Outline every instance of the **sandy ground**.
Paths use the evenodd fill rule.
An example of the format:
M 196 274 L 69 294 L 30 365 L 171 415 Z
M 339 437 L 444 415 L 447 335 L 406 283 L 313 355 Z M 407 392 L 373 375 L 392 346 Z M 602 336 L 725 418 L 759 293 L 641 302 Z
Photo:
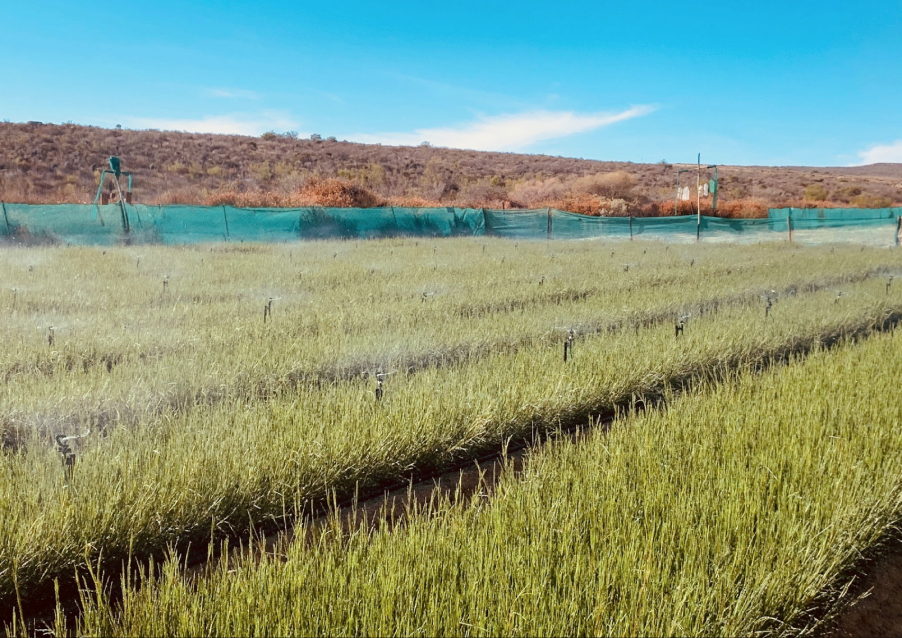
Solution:
M 843 638 L 863 636 L 882 637 L 902 636 L 902 540 L 895 539 L 888 544 L 885 554 L 877 561 L 864 577 L 864 581 L 858 590 L 859 594 L 856 601 L 831 624 L 826 627 L 822 635 L 837 638 Z

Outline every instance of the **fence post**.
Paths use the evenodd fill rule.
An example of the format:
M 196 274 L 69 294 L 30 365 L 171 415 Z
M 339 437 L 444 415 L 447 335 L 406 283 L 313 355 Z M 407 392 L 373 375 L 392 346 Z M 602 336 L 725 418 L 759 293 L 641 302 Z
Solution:
M 697 241 L 700 241 L 700 235 L 701 221 L 700 214 L 697 220 L 697 238 L 696 236 Z
M 228 241 L 230 237 L 230 233 L 228 223 L 225 205 L 222 205 L 223 214 L 225 226 L 226 235 L 226 240 Z
M 551 240 L 552 236 L 552 224 L 551 209 L 549 206 L 547 209 L 547 239 Z
M 789 240 L 791 243 L 793 240 L 793 230 L 792 226 L 791 207 L 790 207 L 787 219 L 788 224 L 788 228 Z
M 902 216 L 897 216 L 897 223 L 896 238 L 895 242 L 896 246 L 900 246 L 900 235 L 902 235 Z M 4 211 L 5 213 L 5 208 Z
M 632 242 L 633 238 L 633 217 L 629 215 L 629 223 L 630 239 Z
M 7 211 L 5 207 L 5 203 L 0 202 L 0 207 L 1 205 L 4 217 L 7 233 L 7 235 L 12 236 L 11 226 L 8 218 Z
M 482 212 L 484 224 L 484 235 L 489 235 L 489 226 L 488 217 L 486 213 L 486 209 L 483 207 L 481 210 Z

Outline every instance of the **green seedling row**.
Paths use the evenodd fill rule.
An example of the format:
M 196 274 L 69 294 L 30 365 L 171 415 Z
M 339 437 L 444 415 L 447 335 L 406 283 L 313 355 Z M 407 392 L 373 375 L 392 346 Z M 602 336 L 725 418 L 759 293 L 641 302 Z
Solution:
M 389 376 L 382 400 L 375 402 L 370 379 L 361 379 L 320 387 L 303 387 L 265 402 L 231 398 L 199 409 L 141 420 L 131 428 L 112 428 L 102 436 L 85 439 L 71 468 L 38 431 L 23 433 L 24 445 L 4 453 L 0 467 L 0 595 L 26 597 L 90 564 L 113 570 L 129 557 L 148 558 L 173 545 L 203 547 L 212 539 L 243 533 L 255 526 L 289 524 L 334 493 L 338 499 L 377 489 L 500 447 L 507 441 L 579 423 L 641 397 L 660 396 L 670 388 L 715 375 L 740 365 L 760 363 L 848 335 L 883 327 L 902 312 L 902 290 L 885 289 L 883 280 L 869 279 L 845 287 L 841 298 L 833 290 L 794 294 L 774 305 L 765 321 L 761 307 L 732 306 L 687 322 L 683 335 L 677 338 L 672 323 L 594 334 L 578 340 L 571 360 L 564 365 L 558 345 L 533 344 L 513 352 L 494 353 L 468 363 Z
M 525 346 L 558 344 L 571 328 L 579 335 L 616 328 L 665 323 L 726 305 L 744 304 L 765 310 L 765 295 L 817 289 L 836 289 L 866 278 L 883 279 L 901 272 L 902 260 L 895 251 L 852 248 L 799 248 L 787 245 L 686 247 L 653 243 L 541 242 L 453 239 L 440 241 L 403 240 L 263 246 L 8 249 L 0 252 L 0 431 L 5 447 L 18 445 L 23 430 L 38 429 L 48 437 L 100 430 L 231 399 L 255 402 L 311 385 L 327 385 L 378 372 L 450 365 Z
M 902 370 L 902 336 L 885 333 L 761 372 L 756 367 L 728 375 L 696 392 L 669 398 L 667 410 L 651 410 L 616 421 L 608 433 L 597 429 L 576 441 L 564 438 L 533 453 L 520 473 L 504 476 L 490 499 L 479 493 L 470 500 L 436 501 L 424 511 L 409 511 L 405 526 L 344 534 L 339 520 L 311 543 L 295 543 L 281 555 L 222 560 L 203 578 L 185 578 L 176 559 L 164 564 L 162 577 L 126 589 L 118 603 L 86 594 L 78 635 L 412 635 L 609 635 L 810 635 L 834 611 L 850 575 L 848 568 L 896 522 L 902 510 L 902 397 L 897 389 Z M 691 350 L 735 352 L 741 339 L 729 319 L 698 328 L 696 341 L 684 351 L 658 343 L 659 357 L 674 364 Z M 811 298 L 780 318 L 799 337 L 816 332 L 805 313 Z M 583 354 L 597 368 L 611 360 L 587 344 Z M 576 392 L 567 373 L 557 373 L 561 394 Z M 746 347 L 761 352 L 780 340 L 774 335 Z M 635 367 L 638 374 L 646 354 L 638 352 Z M 532 404 L 544 405 L 539 392 Z

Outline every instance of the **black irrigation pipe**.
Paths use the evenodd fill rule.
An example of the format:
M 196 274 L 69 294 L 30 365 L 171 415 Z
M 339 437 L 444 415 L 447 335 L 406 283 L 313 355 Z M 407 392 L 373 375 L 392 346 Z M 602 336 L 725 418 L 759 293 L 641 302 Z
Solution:
M 665 407 L 668 394 L 689 392 L 705 381 L 717 381 L 733 371 L 747 366 L 759 372 L 784 363 L 795 357 L 806 357 L 812 350 L 822 348 L 830 349 L 849 340 L 860 340 L 873 334 L 895 329 L 902 320 L 902 308 L 891 311 L 880 323 L 862 324 L 853 329 L 840 328 L 778 347 L 753 361 L 739 354 L 715 365 L 672 378 L 659 387 L 611 407 L 593 407 L 564 416 L 551 427 L 536 420 L 522 427 L 523 434 L 492 442 L 437 464 L 423 464 L 402 480 L 388 479 L 378 480 L 360 491 L 359 483 L 312 500 L 304 512 L 291 517 L 265 519 L 247 529 L 240 529 L 205 540 L 196 537 L 183 539 L 172 548 L 187 569 L 197 568 L 218 554 L 214 550 L 227 540 L 229 546 L 247 545 L 252 539 L 286 533 L 294 528 L 298 520 L 309 520 L 325 516 L 335 510 L 363 504 L 414 484 L 432 480 L 448 473 L 462 470 L 476 463 L 485 464 L 522 452 L 550 438 L 567 436 L 599 426 L 607 429 L 618 414 L 631 410 L 645 410 L 648 406 Z M 29 633 L 35 633 L 53 622 L 57 600 L 53 581 L 32 589 L 22 604 Z M 87 568 L 83 568 L 65 580 L 59 573 L 59 602 L 72 628 L 80 613 L 79 604 L 83 593 L 78 583 L 89 576 Z M 118 566 L 113 560 L 94 568 L 102 572 L 110 601 L 121 597 L 120 582 L 125 566 L 120 559 Z M 132 560 L 131 573 L 138 573 L 153 561 L 157 564 L 171 554 L 167 551 L 155 551 Z M 18 608 L 17 601 L 8 597 L 0 601 L 0 619 L 11 619 Z

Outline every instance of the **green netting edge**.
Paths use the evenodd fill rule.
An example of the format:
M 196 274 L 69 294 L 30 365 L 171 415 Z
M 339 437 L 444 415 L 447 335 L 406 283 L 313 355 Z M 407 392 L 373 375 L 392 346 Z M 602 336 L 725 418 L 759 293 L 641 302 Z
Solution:
M 147 205 L 93 205 L 33 205 L 1 203 L 0 236 L 6 243 L 108 245 L 138 243 L 181 244 L 223 241 L 250 241 L 271 242 L 304 240 L 403 237 L 493 236 L 528 239 L 590 239 L 599 238 L 732 236 L 852 227 L 871 228 L 896 225 L 902 214 L 902 208 L 870 209 L 770 209 L 768 219 L 729 219 L 703 216 L 647 217 L 592 217 L 549 208 L 525 210 L 450 208 L 336 208 L 314 207 L 284 209 L 186 206 L 182 205 L 153 206 Z

